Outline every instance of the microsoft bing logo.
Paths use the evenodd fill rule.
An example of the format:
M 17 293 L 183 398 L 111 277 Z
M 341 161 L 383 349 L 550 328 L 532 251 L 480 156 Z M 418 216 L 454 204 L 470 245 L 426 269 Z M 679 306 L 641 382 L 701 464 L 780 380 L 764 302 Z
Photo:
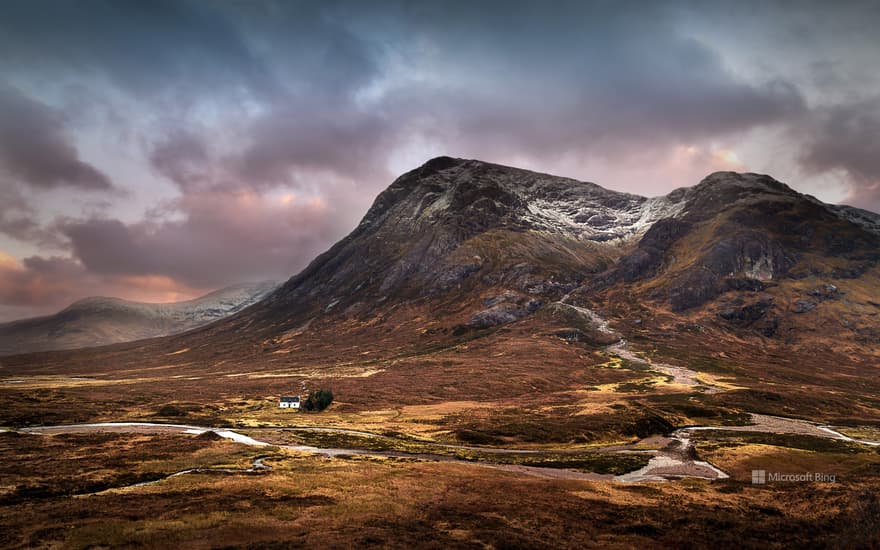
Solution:
M 827 473 L 819 472 L 790 473 L 768 472 L 764 470 L 752 470 L 752 485 L 764 485 L 770 482 L 803 482 L 826 483 L 836 483 L 836 475 Z

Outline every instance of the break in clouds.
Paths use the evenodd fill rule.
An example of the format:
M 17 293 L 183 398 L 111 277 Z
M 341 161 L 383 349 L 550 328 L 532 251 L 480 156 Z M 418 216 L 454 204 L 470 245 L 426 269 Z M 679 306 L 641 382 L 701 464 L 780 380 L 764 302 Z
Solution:
M 819 198 L 880 211 L 880 164 L 875 136 L 880 135 L 880 93 L 873 65 L 880 48 L 874 30 L 880 21 L 880 6 L 874 2 L 816 3 L 564 2 L 282 2 L 134 1 L 32 2 L 3 2 L 0 35 L 0 320 L 47 312 L 87 295 L 108 294 L 140 299 L 176 299 L 245 280 L 285 279 L 353 228 L 377 193 L 401 173 L 440 153 L 499 162 L 592 181 L 619 190 L 657 196 L 718 170 L 763 171 Z

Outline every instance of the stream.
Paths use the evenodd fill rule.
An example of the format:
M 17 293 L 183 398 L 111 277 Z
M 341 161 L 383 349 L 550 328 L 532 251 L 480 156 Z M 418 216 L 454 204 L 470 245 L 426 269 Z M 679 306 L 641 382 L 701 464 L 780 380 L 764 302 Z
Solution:
M 151 434 L 162 433 L 197 435 L 210 431 L 225 439 L 246 445 L 258 447 L 273 447 L 329 457 L 354 456 L 410 458 L 422 460 L 465 464 L 527 474 L 547 478 L 613 481 L 618 482 L 651 482 L 690 477 L 712 480 L 729 478 L 728 474 L 710 463 L 697 459 L 690 432 L 704 430 L 742 431 L 812 435 L 880 447 L 880 442 L 855 439 L 843 434 L 829 426 L 801 420 L 756 414 L 752 414 L 752 424 L 741 426 L 695 426 L 680 428 L 668 436 L 653 436 L 650 442 L 663 447 L 656 449 L 639 449 L 633 444 L 596 448 L 594 452 L 651 454 L 651 458 L 646 466 L 637 470 L 619 475 L 589 473 L 572 470 L 465 460 L 456 457 L 426 453 L 409 453 L 398 451 L 376 451 L 359 449 L 315 447 L 307 445 L 275 444 L 224 428 L 142 422 L 112 422 L 33 427 L 21 428 L 18 432 L 37 435 L 102 432 Z M 255 460 L 250 469 L 225 469 L 197 468 L 176 472 L 158 480 L 140 483 L 130 486 L 135 487 L 150 485 L 175 476 L 197 473 L 252 473 L 271 470 L 262 457 Z M 440 447 L 498 454 L 520 454 L 564 452 L 571 453 L 568 449 L 563 451 L 480 447 L 446 444 L 436 444 Z M 327 427 L 301 427 L 297 428 L 271 428 L 286 431 L 313 431 L 381 437 L 369 432 Z
M 242 444 L 259 447 L 273 446 L 278 448 L 330 457 L 345 455 L 352 456 L 393 457 L 465 464 L 552 478 L 630 482 L 651 481 L 663 481 L 672 477 L 696 477 L 713 480 L 728 477 L 725 473 L 709 464 L 693 460 L 690 440 L 682 434 L 675 434 L 670 438 L 664 440 L 666 447 L 660 450 L 632 449 L 630 444 L 596 449 L 595 452 L 637 453 L 654 455 L 647 466 L 636 471 L 620 475 L 590 473 L 564 469 L 556 469 L 533 466 L 474 461 L 449 456 L 426 453 L 409 453 L 397 451 L 376 451 L 361 449 L 317 447 L 305 445 L 275 444 L 257 439 L 228 429 L 178 424 L 165 424 L 142 422 L 107 422 L 20 428 L 18 432 L 36 435 L 101 432 L 150 434 L 163 433 L 190 435 L 199 435 L 211 431 L 223 438 Z M 555 451 L 551 450 L 514 449 L 437 444 L 445 448 L 472 450 L 495 454 L 529 454 Z M 368 432 L 331 428 L 279 428 L 286 431 L 323 431 L 335 433 L 353 433 L 372 437 L 377 435 Z M 202 473 L 212 469 L 192 469 L 174 473 L 165 478 L 192 473 Z M 243 470 L 230 470 L 230 473 L 239 473 Z M 156 482 L 152 481 L 141 484 L 148 485 Z

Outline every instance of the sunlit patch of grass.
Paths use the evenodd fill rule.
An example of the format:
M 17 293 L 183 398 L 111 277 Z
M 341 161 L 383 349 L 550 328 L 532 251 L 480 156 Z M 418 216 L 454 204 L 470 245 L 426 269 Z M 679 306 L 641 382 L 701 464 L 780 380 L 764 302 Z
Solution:
M 871 441 L 880 441 L 880 427 L 876 426 L 859 426 L 855 427 L 836 427 L 837 431 L 852 438 Z
M 718 388 L 726 390 L 734 390 L 745 389 L 744 387 L 734 384 L 735 380 L 728 377 L 724 377 L 704 372 L 698 372 L 695 378 L 701 384 L 706 386 Z
M 697 444 L 697 451 L 700 457 L 709 461 L 737 479 L 750 481 L 752 470 L 794 474 L 809 473 L 831 474 L 837 477 L 836 482 L 849 480 L 856 481 L 862 476 L 868 476 L 880 466 L 880 456 L 871 452 L 852 453 L 847 451 L 827 450 L 818 451 L 781 445 L 779 440 L 772 444 L 735 441 L 702 441 Z
M 617 356 L 610 356 L 607 361 L 593 366 L 596 368 L 604 368 L 619 369 L 623 367 L 624 360 Z
M 842 440 L 810 435 L 789 433 L 776 433 L 737 431 L 727 431 L 720 430 L 704 430 L 693 432 L 692 437 L 698 440 L 711 439 L 711 440 L 766 445 L 817 452 L 843 454 L 854 454 L 867 453 L 877 454 L 873 449 L 854 443 Z
M 624 382 L 604 384 L 595 387 L 601 392 L 610 393 L 647 393 L 665 386 L 680 386 L 673 382 L 674 378 L 670 376 L 661 374 L 656 376 L 646 377 Z

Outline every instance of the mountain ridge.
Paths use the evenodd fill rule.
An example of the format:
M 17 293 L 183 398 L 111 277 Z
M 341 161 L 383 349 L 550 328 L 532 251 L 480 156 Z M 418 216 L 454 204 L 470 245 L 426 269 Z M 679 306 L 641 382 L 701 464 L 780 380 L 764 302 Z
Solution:
M 238 312 L 266 297 L 279 285 L 274 280 L 254 283 L 243 283 L 222 288 L 191 300 L 168 303 L 149 303 L 132 301 L 113 297 L 89 297 L 78 300 L 55 314 L 18 320 L 0 324 L 0 355 L 37 351 L 61 350 L 112 344 L 179 333 L 223 318 Z
M 734 330 L 740 328 L 719 318 L 719 311 L 751 307 L 748 300 L 757 299 L 782 282 L 785 288 L 807 278 L 823 279 L 822 285 L 846 277 L 854 279 L 874 269 L 880 259 L 880 238 L 863 225 L 851 220 L 850 210 L 825 204 L 762 173 L 713 172 L 695 186 L 679 188 L 662 197 L 649 198 L 605 189 L 595 184 L 475 160 L 438 157 L 400 176 L 378 196 L 358 227 L 290 279 L 233 325 L 256 330 L 267 341 L 304 325 L 315 331 L 324 319 L 328 331 L 340 319 L 387 319 L 386 313 L 406 304 L 426 304 L 449 327 L 489 328 L 522 319 L 565 296 L 588 303 L 623 290 L 639 297 L 639 303 L 654 303 L 672 313 L 717 308 L 704 313 L 713 321 Z M 753 328 L 762 338 L 776 333 L 757 324 Z M 769 319 L 780 305 L 764 308 Z

